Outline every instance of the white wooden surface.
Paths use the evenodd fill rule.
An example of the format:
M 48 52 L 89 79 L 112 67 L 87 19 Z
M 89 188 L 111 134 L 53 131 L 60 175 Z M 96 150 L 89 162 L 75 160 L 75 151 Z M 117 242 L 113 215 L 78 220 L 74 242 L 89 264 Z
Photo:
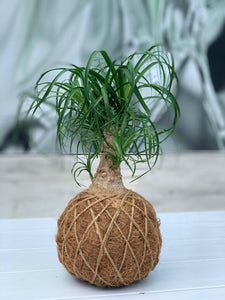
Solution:
M 220 300 L 225 299 L 225 211 L 209 212 L 163 213 L 159 215 L 162 223 L 161 228 L 163 239 L 163 245 L 160 262 L 156 268 L 145 281 L 141 281 L 125 288 L 99 288 L 78 280 L 68 274 L 58 261 L 55 242 L 56 226 L 56 219 L 52 218 L 22 219 L 0 219 L 0 299 L 6 300 L 47 299 L 107 299 L 111 300 L 119 297 L 123 300 L 130 299 L 149 299 L 153 300 L 184 299 L 213 299 Z

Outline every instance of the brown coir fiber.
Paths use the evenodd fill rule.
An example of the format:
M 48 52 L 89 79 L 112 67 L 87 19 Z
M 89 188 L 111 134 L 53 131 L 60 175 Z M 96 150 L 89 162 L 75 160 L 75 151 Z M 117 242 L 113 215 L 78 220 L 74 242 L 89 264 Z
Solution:
M 71 200 L 58 221 L 58 232 L 56 238 L 59 260 L 63 264 L 70 274 L 80 279 L 85 280 L 98 286 L 118 286 L 127 285 L 137 280 L 146 278 L 149 272 L 154 269 L 157 264 L 162 243 L 158 220 L 154 209 L 151 204 L 138 194 L 125 188 L 119 189 L 119 192 L 100 192 L 92 188 L 84 191 Z

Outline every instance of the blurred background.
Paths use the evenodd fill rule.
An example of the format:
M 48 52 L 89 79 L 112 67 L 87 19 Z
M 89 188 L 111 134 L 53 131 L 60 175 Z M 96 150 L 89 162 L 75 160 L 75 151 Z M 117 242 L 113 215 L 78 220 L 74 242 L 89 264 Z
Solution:
M 12 141 L 12 132 L 15 126 L 17 113 L 22 92 L 31 90 L 41 73 L 48 69 L 70 63 L 81 65 L 86 64 L 88 58 L 93 49 L 106 50 L 115 59 L 129 54 L 137 50 L 144 50 L 155 44 L 161 44 L 171 51 L 174 57 L 176 69 L 180 82 L 180 91 L 178 95 L 178 99 L 181 109 L 181 118 L 178 124 L 176 132 L 163 146 L 164 151 L 202 150 L 225 149 L 225 0 L 187 0 L 183 1 L 173 0 L 93 0 L 66 0 L 1 0 L 0 5 L 1 22 L 0 33 L 1 42 L 0 61 L 1 108 L 0 113 L 0 150 L 7 153 L 18 153 L 26 151 L 38 153 L 54 153 L 58 151 L 55 135 L 55 120 L 48 116 L 40 120 L 33 119 L 21 120 L 17 127 L 19 131 L 19 138 L 16 143 Z M 163 112 L 162 107 L 155 107 L 155 118 L 162 118 Z
M 169 152 L 181 153 L 180 159 L 170 156 L 162 166 L 152 172 L 151 177 L 145 177 L 140 185 L 136 184 L 130 187 L 148 198 L 150 181 L 152 201 L 158 211 L 196 210 L 209 209 L 225 209 L 224 196 L 224 169 L 225 157 L 221 152 L 225 147 L 225 0 L 112 0 L 0 0 L 0 39 L 1 43 L 0 54 L 0 129 L 0 186 L 3 197 L 0 199 L 1 217 L 52 216 L 58 215 L 75 192 L 70 170 L 73 160 L 67 157 L 59 158 L 53 155 L 60 152 L 56 140 L 56 119 L 49 115 L 41 119 L 20 119 L 18 124 L 17 115 L 23 93 L 32 90 L 35 82 L 43 72 L 49 69 L 71 63 L 79 65 L 86 64 L 88 58 L 93 50 L 106 50 L 112 58 L 117 59 L 139 50 L 145 50 L 156 44 L 162 44 L 173 54 L 180 85 L 177 98 L 181 109 L 181 116 L 174 135 L 162 145 L 164 153 Z M 163 120 L 164 109 L 158 105 L 153 108 L 154 121 Z M 196 154 L 196 150 L 214 150 L 214 156 L 204 153 Z M 17 142 L 12 138 L 15 127 L 19 132 Z M 22 154 L 40 155 L 35 157 L 16 156 Z M 125 174 L 124 181 L 129 183 L 129 178 Z M 166 199 L 170 198 L 169 206 Z

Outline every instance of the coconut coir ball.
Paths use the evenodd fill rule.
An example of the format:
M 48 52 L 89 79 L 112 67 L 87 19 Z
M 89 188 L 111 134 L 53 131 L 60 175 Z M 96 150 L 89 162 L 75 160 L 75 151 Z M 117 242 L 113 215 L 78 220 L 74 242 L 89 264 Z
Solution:
M 90 189 L 83 191 L 70 201 L 58 221 L 58 232 L 56 237 L 58 256 L 60 261 L 71 275 L 101 287 L 108 286 L 118 286 L 127 285 L 137 280 L 146 278 L 149 272 L 154 269 L 157 264 L 162 243 L 158 220 L 154 209 L 150 203 L 138 194 L 125 188 L 118 193 L 104 193 L 100 194 Z

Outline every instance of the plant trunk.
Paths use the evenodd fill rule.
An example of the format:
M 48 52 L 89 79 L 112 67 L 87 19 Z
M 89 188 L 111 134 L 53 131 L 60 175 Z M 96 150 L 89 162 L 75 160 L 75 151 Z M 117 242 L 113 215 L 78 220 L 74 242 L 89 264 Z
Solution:
M 109 135 L 106 134 L 107 143 L 104 143 L 102 148 L 102 152 L 100 158 L 100 162 L 96 172 L 92 180 L 92 184 L 89 189 L 101 190 L 101 192 L 113 192 L 118 191 L 126 189 L 125 188 L 122 181 L 122 177 L 120 167 L 116 167 L 110 154 L 115 155 L 115 148 L 113 140 L 113 136 Z M 112 147 L 108 146 L 111 145 Z

